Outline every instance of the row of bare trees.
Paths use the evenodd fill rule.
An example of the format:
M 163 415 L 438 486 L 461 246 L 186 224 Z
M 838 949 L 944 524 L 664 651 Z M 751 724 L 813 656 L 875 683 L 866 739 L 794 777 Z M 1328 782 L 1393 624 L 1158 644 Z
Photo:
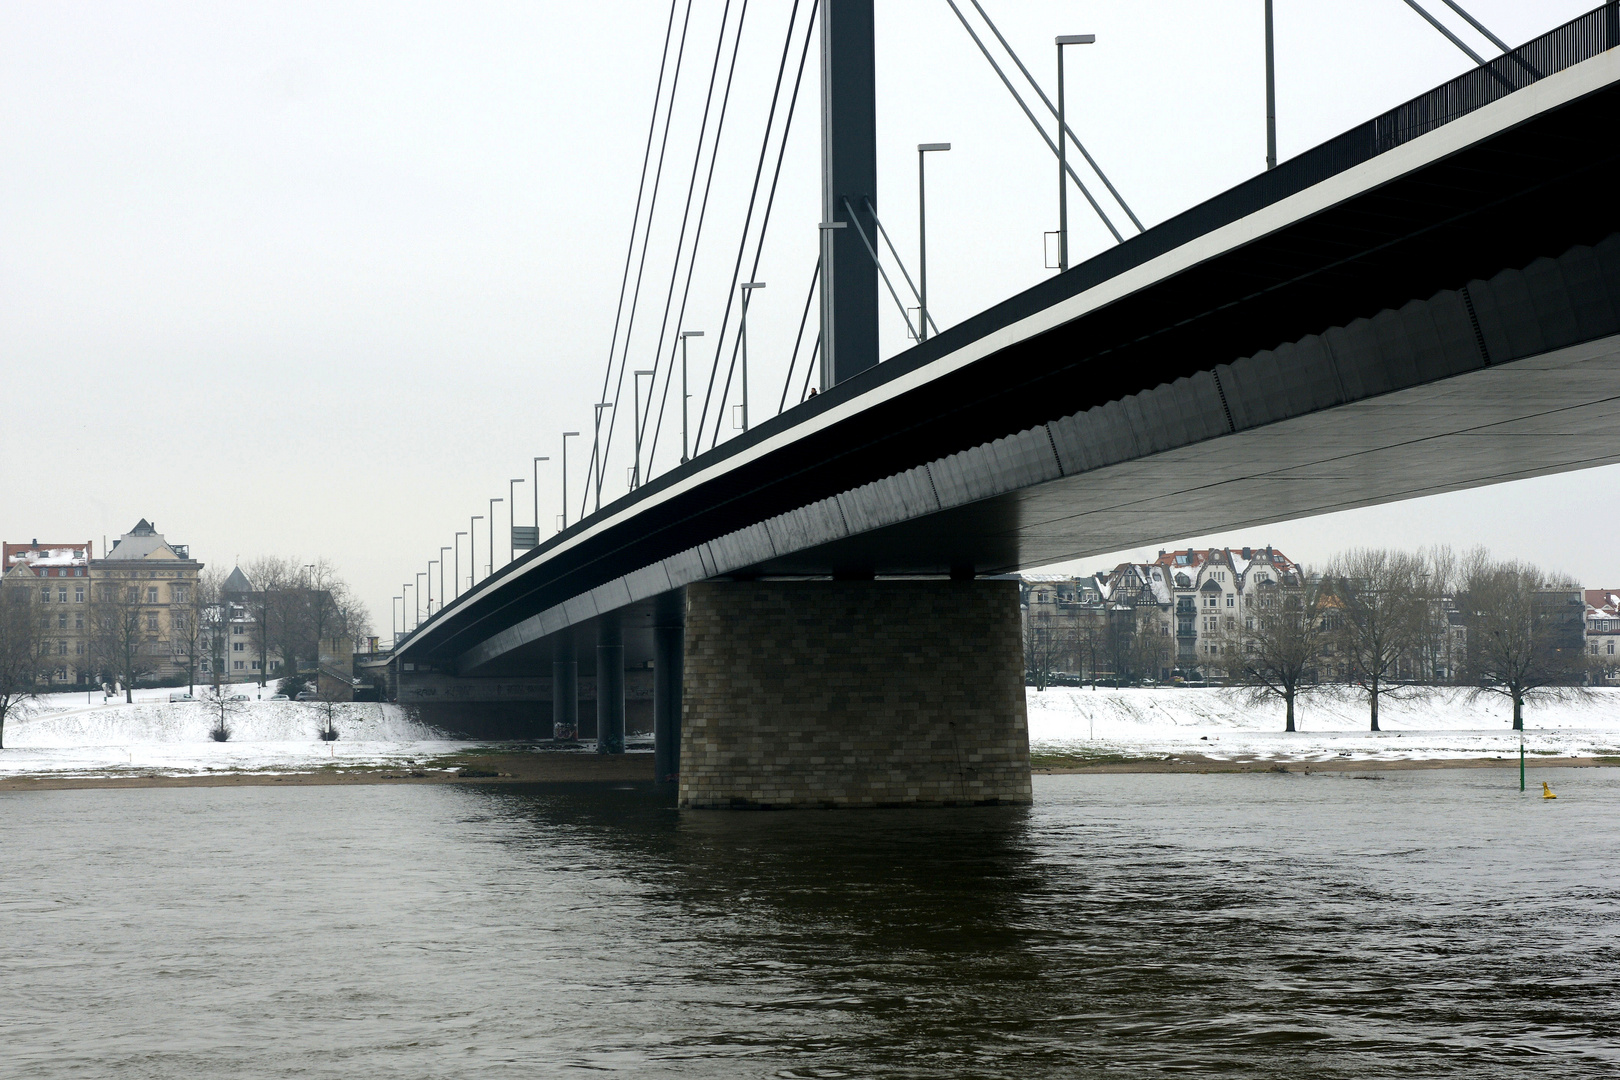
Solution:
M 207 659 L 215 682 L 229 670 L 233 644 L 239 636 L 257 662 L 258 683 L 265 685 L 269 677 L 269 657 L 278 655 L 290 675 L 299 671 L 299 661 L 316 661 L 321 640 L 336 639 L 358 644 L 372 631 L 369 612 L 325 557 L 308 564 L 297 558 L 262 556 L 240 567 L 253 587 L 248 593 L 226 595 L 226 584 L 231 571 L 213 568 L 203 571 L 178 631 L 170 636 L 174 662 L 188 669 L 188 682 L 196 683 L 202 660 Z M 232 632 L 239 626 L 246 631 L 241 636 Z
M 1523 730 L 1523 706 L 1536 698 L 1582 694 L 1590 669 L 1584 645 L 1584 612 L 1577 583 L 1524 562 L 1492 560 L 1482 548 L 1460 558 L 1447 547 L 1414 553 L 1384 549 L 1357 549 L 1337 558 L 1321 575 L 1304 572 L 1294 584 L 1273 584 L 1256 590 L 1243 624 L 1229 629 L 1220 647 L 1220 667 L 1256 701 L 1279 699 L 1285 706 L 1285 730 L 1295 731 L 1295 707 L 1300 698 L 1332 684 L 1354 686 L 1367 700 L 1371 730 L 1379 730 L 1379 705 L 1385 695 L 1419 693 L 1446 682 L 1470 687 L 1475 694 L 1500 694 L 1512 701 L 1514 730 Z

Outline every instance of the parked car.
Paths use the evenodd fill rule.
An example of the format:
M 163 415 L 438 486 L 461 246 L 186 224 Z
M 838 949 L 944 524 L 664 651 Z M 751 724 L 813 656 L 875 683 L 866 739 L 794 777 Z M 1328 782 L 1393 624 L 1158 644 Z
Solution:
M 266 699 L 272 701 L 285 701 L 289 700 L 288 695 L 282 694 L 275 694 Z
M 236 694 L 229 699 L 234 702 L 242 702 L 252 700 L 247 694 Z
M 311 701 L 318 700 L 318 695 L 314 692 L 305 690 L 298 693 L 295 700 L 300 701 Z
M 187 702 L 195 700 L 193 694 L 186 692 L 172 692 L 168 697 L 169 702 Z

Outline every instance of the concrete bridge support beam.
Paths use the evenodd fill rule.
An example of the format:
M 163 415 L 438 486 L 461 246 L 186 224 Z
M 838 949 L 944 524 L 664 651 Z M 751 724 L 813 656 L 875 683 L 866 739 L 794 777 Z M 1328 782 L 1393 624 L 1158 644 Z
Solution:
M 597 739 L 596 752 L 600 754 L 620 754 L 624 753 L 625 708 L 624 651 L 620 618 L 616 612 L 599 617 L 597 625 L 596 685 Z
M 571 741 L 578 738 L 578 669 L 575 639 L 571 631 L 559 635 L 554 656 L 552 701 L 553 717 L 553 739 L 561 741 Z
M 1031 796 L 1018 592 L 1012 581 L 712 582 L 688 586 L 679 802 L 685 808 L 867 807 L 1029 803 Z
M 654 656 L 654 770 L 656 780 L 661 783 L 675 780 L 679 771 L 684 653 L 684 591 L 668 597 L 669 603 L 661 603 L 656 616 L 653 632 Z

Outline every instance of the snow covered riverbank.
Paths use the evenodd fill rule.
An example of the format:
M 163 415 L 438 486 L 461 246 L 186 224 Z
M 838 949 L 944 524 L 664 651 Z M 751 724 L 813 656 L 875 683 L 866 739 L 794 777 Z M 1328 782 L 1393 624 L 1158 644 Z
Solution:
M 8 720 L 4 734 L 5 751 L 0 751 L 0 776 L 34 774 L 97 776 L 127 774 L 182 775 L 215 771 L 299 770 L 327 766 L 402 765 L 463 749 L 474 744 L 453 740 L 411 719 L 395 705 L 372 703 L 338 704 L 333 721 L 341 737 L 335 742 L 322 742 L 318 734 L 324 722 L 324 709 L 310 703 L 258 700 L 237 703 L 227 721 L 232 737 L 223 743 L 209 737 L 219 715 L 204 702 L 168 702 L 169 690 L 141 690 L 133 704 L 78 694 L 50 694 L 31 704 L 25 715 Z M 246 685 L 240 692 L 256 696 L 259 688 Z
M 1297 733 L 1284 733 L 1281 702 L 1252 707 L 1234 694 L 1218 689 L 1101 689 L 1056 687 L 1026 693 L 1032 752 L 1144 756 L 1198 754 L 1218 759 L 1335 760 L 1405 760 L 1518 755 L 1519 735 L 1511 730 L 1511 707 L 1504 697 L 1469 699 L 1466 691 L 1448 687 L 1426 697 L 1382 700 L 1379 733 L 1370 732 L 1366 699 L 1347 691 L 1334 691 L 1306 699 L 1297 710 Z M 1620 689 L 1600 689 L 1585 700 L 1535 703 L 1526 707 L 1526 751 L 1539 756 L 1620 756 Z
M 1282 733 L 1282 707 L 1272 703 L 1256 707 L 1221 689 L 1053 689 L 1027 691 L 1030 743 L 1035 754 L 1147 757 L 1196 754 L 1219 760 L 1329 761 L 1347 759 L 1368 762 L 1517 756 L 1519 743 L 1505 699 L 1469 700 L 1465 692 L 1449 689 L 1423 698 L 1387 699 L 1381 709 L 1382 733 L 1370 733 L 1364 699 L 1345 691 L 1315 696 L 1300 705 L 1297 733 Z M 391 704 L 353 703 L 338 706 L 335 722 L 341 738 L 331 743 L 318 740 L 324 714 L 316 704 L 250 699 L 230 718 L 231 740 L 220 744 L 208 737 L 217 715 L 203 702 L 167 702 L 168 690 L 137 691 L 133 704 L 76 694 L 48 695 L 6 724 L 0 776 L 198 775 L 212 772 L 303 771 L 333 766 L 402 766 L 465 750 L 475 743 L 448 739 Z M 1526 750 L 1539 758 L 1620 756 L 1620 689 L 1604 689 L 1581 701 L 1537 703 L 1527 709 Z

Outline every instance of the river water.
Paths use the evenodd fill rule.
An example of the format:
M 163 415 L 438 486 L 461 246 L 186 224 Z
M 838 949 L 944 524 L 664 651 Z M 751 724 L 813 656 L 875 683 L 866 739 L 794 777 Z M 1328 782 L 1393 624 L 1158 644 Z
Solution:
M 1620 1076 L 1620 769 L 1546 770 L 1561 799 L 1520 796 L 1508 771 L 1470 770 L 1353 775 L 1038 776 L 1033 809 L 683 814 L 650 789 L 477 786 L 250 787 L 0 793 L 0 1075 L 23 1077 L 546 1077 L 584 1069 L 679 1077 L 1131 1077 L 1190 1071 L 1285 1077 Z

